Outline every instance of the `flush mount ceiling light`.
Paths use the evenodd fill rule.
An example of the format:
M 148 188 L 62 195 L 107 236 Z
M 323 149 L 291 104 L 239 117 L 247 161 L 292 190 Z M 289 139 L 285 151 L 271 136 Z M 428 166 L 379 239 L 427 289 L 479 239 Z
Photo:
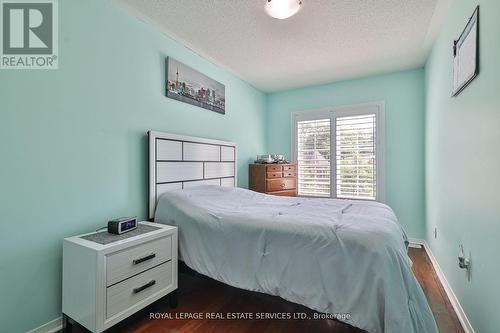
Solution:
M 303 0 L 267 0 L 265 7 L 267 14 L 274 18 L 281 19 L 285 19 L 290 17 L 296 14 L 300 9 L 302 5 Z

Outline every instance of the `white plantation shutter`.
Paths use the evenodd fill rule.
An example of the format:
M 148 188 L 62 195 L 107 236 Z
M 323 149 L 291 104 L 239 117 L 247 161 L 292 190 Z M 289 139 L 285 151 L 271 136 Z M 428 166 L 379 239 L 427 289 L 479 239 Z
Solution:
M 375 114 L 364 114 L 366 115 L 339 117 L 335 117 L 335 139 L 336 143 L 335 158 L 335 167 L 336 197 L 341 198 L 350 198 L 375 200 L 377 196 L 376 147 L 376 118 Z
M 317 119 L 319 120 L 303 121 L 297 122 L 297 153 L 298 175 L 298 195 L 313 196 L 330 197 L 330 174 L 331 170 L 330 165 L 330 119 Z
M 294 159 L 298 165 L 298 195 L 350 199 L 378 200 L 383 202 L 384 198 L 383 180 L 384 160 L 384 103 L 370 103 L 356 106 L 350 106 L 295 113 L 294 118 L 294 131 L 293 135 Z

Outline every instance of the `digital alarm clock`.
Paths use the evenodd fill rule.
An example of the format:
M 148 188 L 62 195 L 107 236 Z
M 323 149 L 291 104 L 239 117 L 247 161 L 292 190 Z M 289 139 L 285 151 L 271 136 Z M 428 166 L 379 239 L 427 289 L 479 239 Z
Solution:
M 112 220 L 108 221 L 108 225 L 107 228 L 109 233 L 117 234 L 121 234 L 135 229 L 137 228 L 137 218 L 135 217 L 121 217 L 123 218 L 119 218 Z

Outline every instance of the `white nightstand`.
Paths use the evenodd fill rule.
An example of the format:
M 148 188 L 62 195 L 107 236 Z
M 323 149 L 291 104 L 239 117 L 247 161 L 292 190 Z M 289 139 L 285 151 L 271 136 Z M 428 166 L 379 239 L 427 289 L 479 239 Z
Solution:
M 140 222 L 137 230 L 123 234 L 109 237 L 108 231 L 86 234 L 63 239 L 63 291 L 62 310 L 65 323 L 69 317 L 93 332 L 101 332 L 112 326 L 155 301 L 169 294 L 171 306 L 175 306 L 177 302 L 178 272 L 178 239 L 176 227 L 156 223 Z

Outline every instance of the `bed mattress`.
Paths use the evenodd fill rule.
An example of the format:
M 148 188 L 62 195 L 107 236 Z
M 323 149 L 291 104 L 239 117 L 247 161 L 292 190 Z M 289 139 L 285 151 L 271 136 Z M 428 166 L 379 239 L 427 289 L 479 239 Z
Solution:
M 168 192 L 160 196 L 154 221 L 179 226 L 179 252 L 182 259 L 189 267 L 200 273 L 232 286 L 279 296 L 289 301 L 301 304 L 372 333 L 438 333 L 435 321 L 424 294 L 411 269 L 411 262 L 407 254 L 407 238 L 392 209 L 381 203 L 363 201 L 282 197 L 266 195 L 243 189 L 214 186 L 202 186 Z

